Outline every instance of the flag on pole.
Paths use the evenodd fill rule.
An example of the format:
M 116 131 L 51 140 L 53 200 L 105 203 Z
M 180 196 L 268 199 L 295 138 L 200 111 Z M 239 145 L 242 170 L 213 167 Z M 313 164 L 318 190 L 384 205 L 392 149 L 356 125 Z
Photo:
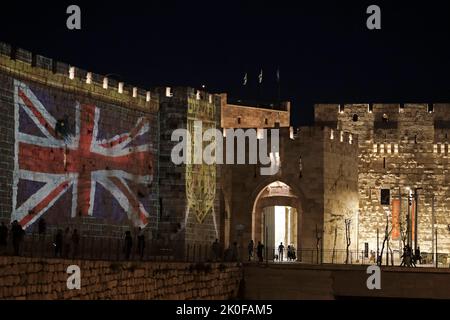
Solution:
M 259 79 L 259 83 L 261 84 L 263 80 L 263 70 L 262 68 L 258 77 Z
M 243 81 L 243 86 L 246 86 L 247 84 L 247 79 L 248 81 L 247 77 L 247 73 L 245 73 Z

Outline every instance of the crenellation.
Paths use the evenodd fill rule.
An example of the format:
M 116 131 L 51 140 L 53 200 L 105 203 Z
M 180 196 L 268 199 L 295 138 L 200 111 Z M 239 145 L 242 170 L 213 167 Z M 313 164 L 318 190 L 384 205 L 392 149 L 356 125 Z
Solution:
M 65 63 L 53 60 L 40 55 L 36 55 L 20 48 L 13 49 L 8 45 L 4 43 L 0 43 L 0 68 L 17 76 L 23 77 L 57 87 L 62 87 L 71 91 L 85 91 L 109 99 L 125 102 L 130 107 L 136 105 L 142 108 L 151 108 L 157 111 L 158 103 L 156 95 L 152 97 L 151 101 L 147 101 L 147 90 L 138 89 L 138 93 L 135 97 L 132 90 L 124 90 L 120 94 L 118 88 L 119 82 L 112 78 L 108 78 L 108 89 L 103 89 L 103 83 L 105 76 L 89 72 L 74 66 L 71 66 Z M 90 81 L 86 81 L 88 73 L 90 77 Z M 136 99 L 137 102 L 131 102 L 131 99 Z

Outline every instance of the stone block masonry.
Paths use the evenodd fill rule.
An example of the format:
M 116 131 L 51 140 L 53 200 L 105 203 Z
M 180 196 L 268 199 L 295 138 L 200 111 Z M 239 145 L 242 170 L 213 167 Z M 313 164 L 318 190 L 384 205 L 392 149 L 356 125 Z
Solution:
M 0 299 L 35 299 L 39 300 L 70 299 L 97 299 L 130 300 L 159 299 L 170 300 L 211 299 L 218 300 L 233 299 L 237 297 L 242 277 L 242 267 L 236 263 L 218 264 L 220 263 L 204 264 L 172 263 L 127 262 L 88 261 L 10 257 L 0 257 Z M 67 280 L 69 276 L 66 272 L 69 265 L 78 265 L 81 270 L 81 290 L 67 290 Z
M 406 234 L 407 197 L 408 191 L 419 187 L 418 201 L 417 233 L 413 238 L 422 251 L 430 254 L 436 251 L 442 255 L 441 263 L 448 263 L 447 257 L 450 252 L 449 230 L 450 220 L 448 213 L 449 201 L 449 163 L 448 151 L 450 124 L 450 104 L 320 104 L 315 106 L 316 124 L 346 131 L 358 136 L 358 191 L 359 203 L 357 245 L 359 251 L 364 250 L 366 243 L 371 251 L 377 249 L 377 229 L 379 230 L 380 246 L 383 240 L 386 221 L 397 230 L 390 242 L 390 246 L 394 251 L 394 256 L 398 262 L 403 246 L 400 234 Z M 384 206 L 380 204 L 381 189 L 390 189 L 391 206 Z M 399 204 L 399 219 L 393 219 L 393 200 Z M 435 236 L 437 232 L 437 248 Z
M 159 103 L 156 96 L 137 88 L 120 85 L 110 78 L 104 87 L 103 77 L 18 49 L 12 52 L 10 46 L 0 43 L 0 144 L 0 220 L 7 222 L 18 220 L 27 232 L 36 230 L 37 222 L 42 216 L 47 222 L 49 229 L 70 226 L 79 230 L 84 235 L 99 235 L 113 237 L 122 237 L 125 230 L 146 226 L 150 236 L 157 229 L 159 204 L 158 199 L 158 115 Z

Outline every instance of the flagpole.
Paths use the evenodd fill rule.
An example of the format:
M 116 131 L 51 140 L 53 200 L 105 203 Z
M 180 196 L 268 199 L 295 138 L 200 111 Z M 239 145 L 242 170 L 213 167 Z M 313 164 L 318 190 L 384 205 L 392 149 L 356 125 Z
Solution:
M 280 71 L 278 66 L 277 71 L 277 84 L 278 88 L 276 89 L 278 89 L 277 96 L 278 103 L 280 106 L 281 102 L 281 94 L 280 77 Z
M 259 85 L 258 90 L 258 103 L 261 100 L 262 92 L 263 73 L 263 69 L 261 67 L 260 75 L 259 73 L 258 80 Z

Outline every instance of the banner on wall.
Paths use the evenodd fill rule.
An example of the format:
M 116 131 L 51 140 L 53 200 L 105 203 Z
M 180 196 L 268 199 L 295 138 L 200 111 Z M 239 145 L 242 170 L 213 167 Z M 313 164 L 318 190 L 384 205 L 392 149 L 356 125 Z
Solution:
M 400 210 L 401 208 L 399 199 L 393 199 L 392 202 L 392 231 L 391 236 L 392 240 L 399 240 L 401 236 L 400 224 L 401 214 Z M 412 240 L 416 239 L 415 238 L 415 215 L 416 205 L 414 200 L 411 200 L 410 211 L 411 223 L 410 221 L 411 227 L 411 232 Z M 404 219 L 404 223 L 403 230 L 406 233 L 407 230 L 406 219 Z M 408 208 L 404 208 L 404 212 L 407 212 Z M 406 202 L 404 205 L 407 206 Z
M 392 240 L 399 240 L 400 238 L 400 200 L 398 199 L 393 199 L 392 202 L 392 232 L 391 236 Z
M 150 195 L 137 192 L 140 185 L 150 187 L 153 177 L 153 158 L 150 140 L 150 122 L 146 117 L 136 118 L 133 122 L 125 121 L 113 122 L 115 109 L 104 112 L 94 104 L 81 104 L 73 100 L 73 96 L 49 94 L 49 90 L 36 88 L 16 80 L 14 84 L 15 122 L 15 161 L 13 191 L 13 209 L 11 220 L 16 220 L 26 229 L 43 216 L 50 223 L 66 222 L 69 217 L 90 216 L 125 224 L 130 220 L 134 226 L 145 227 L 149 222 Z

